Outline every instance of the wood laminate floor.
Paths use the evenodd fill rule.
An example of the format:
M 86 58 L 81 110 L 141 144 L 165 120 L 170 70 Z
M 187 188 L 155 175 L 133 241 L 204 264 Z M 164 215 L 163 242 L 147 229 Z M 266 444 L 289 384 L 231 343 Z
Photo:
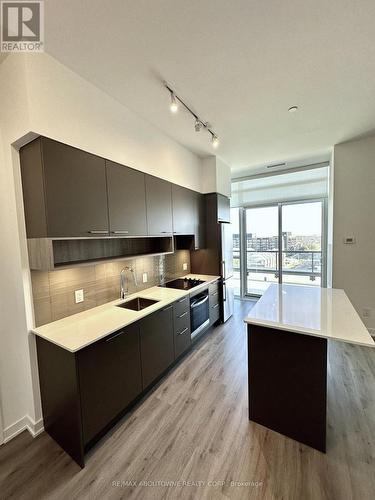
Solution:
M 136 407 L 96 448 L 88 458 L 86 468 L 82 470 L 45 433 L 34 439 L 26 432 L 0 448 L 0 498 L 31 499 L 170 499 L 226 499 L 230 498 L 303 500 L 310 499 L 362 500 L 375 498 L 375 350 L 333 342 L 329 344 L 328 391 L 328 434 L 326 455 L 248 421 L 246 331 L 242 319 L 251 306 L 249 302 L 236 302 L 235 316 L 210 334 L 161 382 L 153 393 Z M 172 481 L 187 481 L 186 486 Z

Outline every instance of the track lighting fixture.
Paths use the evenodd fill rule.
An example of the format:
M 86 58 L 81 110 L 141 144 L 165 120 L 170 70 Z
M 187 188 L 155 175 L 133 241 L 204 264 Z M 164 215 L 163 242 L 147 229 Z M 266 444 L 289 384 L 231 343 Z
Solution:
M 172 113 L 176 113 L 178 110 L 178 105 L 175 94 L 172 91 L 171 94 L 171 98 L 170 109 Z
M 212 134 L 212 145 L 215 149 L 216 148 L 219 146 L 219 140 L 218 136 L 214 134 L 213 136 Z
M 210 124 L 202 120 L 175 92 L 165 81 L 164 85 L 170 93 L 170 109 L 172 113 L 177 113 L 180 103 L 195 119 L 194 127 L 196 132 L 200 132 L 204 128 L 211 136 L 211 141 L 213 148 L 217 148 L 219 145 L 219 139 L 217 135 L 211 128 Z

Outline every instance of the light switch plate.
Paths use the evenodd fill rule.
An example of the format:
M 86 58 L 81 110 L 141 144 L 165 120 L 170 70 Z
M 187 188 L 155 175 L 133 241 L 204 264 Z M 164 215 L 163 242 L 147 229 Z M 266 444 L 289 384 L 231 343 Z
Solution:
M 187 263 L 183 263 L 183 270 L 187 270 L 188 268 L 188 264 Z
M 143 272 L 142 279 L 143 283 L 147 283 L 148 279 L 148 276 L 146 271 L 144 274 Z
M 75 304 L 80 303 L 84 301 L 84 290 L 82 289 L 78 290 L 75 290 Z

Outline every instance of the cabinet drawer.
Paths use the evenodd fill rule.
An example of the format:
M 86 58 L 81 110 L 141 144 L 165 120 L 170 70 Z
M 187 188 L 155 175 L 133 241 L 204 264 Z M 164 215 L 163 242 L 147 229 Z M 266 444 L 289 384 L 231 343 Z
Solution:
M 175 336 L 177 333 L 177 335 L 181 333 L 185 328 L 188 328 L 190 332 L 190 316 L 189 311 L 186 311 L 179 315 L 175 315 L 174 320 L 174 328 Z
M 220 317 L 220 310 L 219 303 L 217 303 L 210 306 L 210 323 L 211 325 L 215 323 Z
M 210 304 L 213 305 L 218 303 L 219 301 L 219 292 L 220 294 L 219 288 L 219 284 L 220 283 L 216 282 L 210 285 L 209 286 L 209 296 Z
M 189 312 L 190 308 L 190 299 L 188 295 L 178 300 L 174 303 L 174 313 L 175 317 L 179 316 L 185 312 Z
M 177 358 L 190 347 L 191 343 L 190 313 L 189 309 L 185 311 L 178 315 L 174 312 L 174 349 L 175 359 Z M 175 303 L 174 306 L 175 310 L 178 303 Z
M 215 282 L 210 284 L 209 287 L 209 295 L 218 295 L 219 289 L 219 282 L 217 281 Z

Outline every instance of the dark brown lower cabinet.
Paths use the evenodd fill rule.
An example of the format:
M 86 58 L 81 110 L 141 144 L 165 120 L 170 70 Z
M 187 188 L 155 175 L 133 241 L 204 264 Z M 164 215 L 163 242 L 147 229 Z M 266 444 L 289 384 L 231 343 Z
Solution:
M 87 444 L 93 439 L 126 407 L 142 392 L 139 326 L 136 322 L 125 329 L 110 336 L 78 352 L 79 383 L 80 383 L 84 443 Z
M 172 304 L 76 352 L 72 352 L 40 337 L 36 337 L 40 386 L 45 431 L 83 468 L 85 454 L 99 438 L 141 398 L 152 385 L 190 346 L 190 306 L 189 295 Z
M 140 321 L 141 358 L 142 362 L 142 368 L 143 388 L 146 388 L 174 362 L 174 354 L 173 305 L 169 306 L 146 317 Z
M 73 353 L 39 337 L 36 338 L 42 407 L 45 431 L 83 468 L 85 453 L 106 428 L 133 402 L 142 391 L 139 331 L 139 323 L 136 323 L 77 352 Z

